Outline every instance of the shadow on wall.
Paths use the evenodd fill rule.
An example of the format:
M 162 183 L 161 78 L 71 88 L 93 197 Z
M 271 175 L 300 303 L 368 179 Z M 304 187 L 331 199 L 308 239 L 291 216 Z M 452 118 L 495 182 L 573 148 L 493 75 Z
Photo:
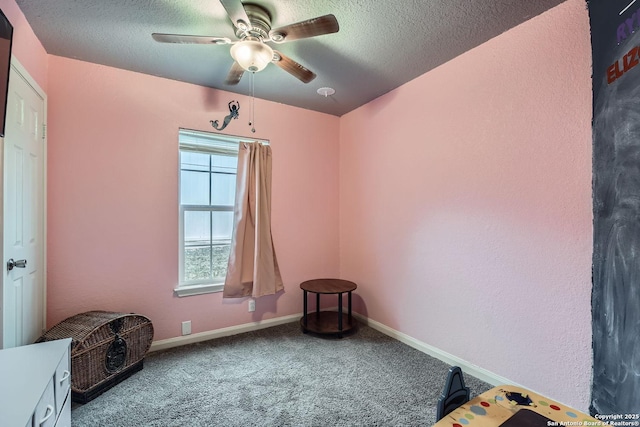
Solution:
M 222 298 L 222 305 L 240 305 L 245 307 L 245 310 L 248 310 L 250 302 L 254 300 L 255 307 L 255 311 L 251 313 L 251 320 L 254 322 L 258 322 L 264 320 L 265 315 L 270 313 L 273 314 L 278 314 L 278 301 L 282 296 L 286 290 L 283 290 L 273 295 L 266 295 L 255 299 L 251 297 L 233 298 Z
M 227 305 L 245 305 L 247 310 L 253 299 L 255 302 L 255 311 L 251 313 L 251 321 L 258 322 L 264 320 L 265 315 L 269 314 L 278 315 L 278 301 L 285 292 L 284 290 L 272 295 L 268 295 L 254 299 L 250 297 L 238 298 L 226 298 L 222 300 L 222 304 Z M 368 319 L 368 313 L 366 304 L 362 297 L 355 290 L 352 294 L 352 310 L 354 314 L 358 314 Z M 320 303 L 320 310 L 336 310 L 338 305 L 338 299 L 336 295 L 322 295 Z M 316 301 L 315 296 L 308 296 L 308 313 L 316 312 Z M 343 308 L 345 314 L 348 309 L 348 300 L 346 294 L 343 297 Z M 303 294 L 300 291 L 300 314 L 302 315 Z
M 366 304 L 362 297 L 358 294 L 354 292 L 352 295 L 352 306 L 353 312 L 358 314 L 368 319 L 368 313 Z

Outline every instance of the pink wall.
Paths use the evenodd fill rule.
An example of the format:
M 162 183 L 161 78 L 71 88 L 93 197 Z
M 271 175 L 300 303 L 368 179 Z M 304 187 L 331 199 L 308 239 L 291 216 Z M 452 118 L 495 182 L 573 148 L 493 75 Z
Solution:
M 178 162 L 177 135 L 179 127 L 212 131 L 209 120 L 223 118 L 228 112 L 227 103 L 233 99 L 241 103 L 241 117 L 231 123 L 224 132 L 251 137 L 248 123 L 249 99 L 244 96 L 59 57 L 51 56 L 49 60 L 48 197 L 48 326 L 81 311 L 96 309 L 143 313 L 154 322 L 156 340 L 179 336 L 181 321 L 191 320 L 194 333 L 297 313 L 302 311 L 301 281 L 322 276 L 337 276 L 339 270 L 338 249 L 338 147 L 339 118 L 332 116 L 256 99 L 256 138 L 270 139 L 273 151 L 273 236 L 285 285 L 285 293 L 258 299 L 255 313 L 248 313 L 246 300 L 223 300 L 220 293 L 178 298 L 172 294 L 178 279 Z
M 583 410 L 588 407 L 591 366 L 591 84 L 588 18 L 583 0 L 571 0 L 341 118 L 257 100 L 257 137 L 271 140 L 274 153 L 274 235 L 287 292 L 258 300 L 256 314 L 248 314 L 245 301 L 223 301 L 219 293 L 178 299 L 172 293 L 177 281 L 177 128 L 211 130 L 208 120 L 223 117 L 230 99 L 249 105 L 247 97 L 53 56 L 48 58 L 49 72 L 38 47 L 26 50 L 25 64 L 43 86 L 48 82 L 49 107 L 48 212 L 48 325 L 85 310 L 98 309 L 139 312 L 153 318 L 157 340 L 180 335 L 180 321 L 192 320 L 194 333 L 301 312 L 301 295 L 297 283 L 308 278 L 340 275 L 359 284 L 356 310 L 382 323 L 479 366 Z M 251 137 L 245 117 L 231 124 L 227 132 Z M 0 0 L 17 17 L 12 0 Z
M 504 377 L 583 410 L 588 408 L 591 367 L 591 265 L 592 243 L 591 169 L 591 53 L 587 10 L 583 0 L 571 0 L 340 118 L 340 277 L 356 281 L 363 303 L 356 308 L 374 320 Z
M 0 0 L 0 7 L 11 23 L 14 29 L 12 49 L 12 53 L 28 71 L 31 76 L 43 90 L 47 91 L 47 54 L 42 45 L 35 35 L 32 29 L 14 0 Z

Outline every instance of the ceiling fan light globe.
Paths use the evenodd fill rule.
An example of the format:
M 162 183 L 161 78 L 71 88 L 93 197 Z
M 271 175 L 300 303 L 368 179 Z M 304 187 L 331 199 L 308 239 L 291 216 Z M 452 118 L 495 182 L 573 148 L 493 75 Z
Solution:
M 273 60 L 274 54 L 272 49 L 267 45 L 259 41 L 248 40 L 244 40 L 233 45 L 230 50 L 231 55 L 233 58 L 244 70 L 252 72 L 258 72 L 262 70 Z

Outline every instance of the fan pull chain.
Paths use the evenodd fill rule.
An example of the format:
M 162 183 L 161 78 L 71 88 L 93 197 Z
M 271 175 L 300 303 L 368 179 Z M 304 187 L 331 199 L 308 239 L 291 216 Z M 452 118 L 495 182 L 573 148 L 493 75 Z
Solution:
M 251 126 L 251 132 L 255 134 L 255 101 L 254 88 L 254 84 L 255 72 L 252 72 L 251 77 L 251 95 L 252 99 L 251 106 L 251 119 L 249 123 L 249 126 Z

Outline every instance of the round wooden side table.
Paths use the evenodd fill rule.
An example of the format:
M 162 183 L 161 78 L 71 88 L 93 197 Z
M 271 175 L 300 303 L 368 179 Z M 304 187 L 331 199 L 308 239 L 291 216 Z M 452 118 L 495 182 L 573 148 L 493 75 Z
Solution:
M 352 291 L 356 289 L 357 285 L 353 282 L 340 279 L 315 279 L 306 281 L 300 284 L 300 287 L 303 291 L 303 316 L 300 320 L 303 333 L 311 332 L 319 334 L 337 334 L 341 339 L 344 333 L 352 331 L 356 327 L 357 323 L 352 314 Z M 338 294 L 338 311 L 320 311 L 320 294 Z M 315 313 L 308 313 L 308 292 L 316 293 L 316 309 Z M 342 298 L 343 293 L 348 293 L 348 314 L 343 313 Z

